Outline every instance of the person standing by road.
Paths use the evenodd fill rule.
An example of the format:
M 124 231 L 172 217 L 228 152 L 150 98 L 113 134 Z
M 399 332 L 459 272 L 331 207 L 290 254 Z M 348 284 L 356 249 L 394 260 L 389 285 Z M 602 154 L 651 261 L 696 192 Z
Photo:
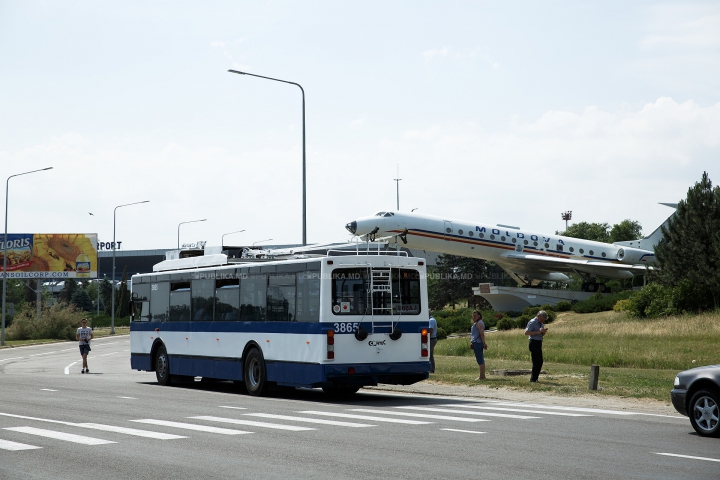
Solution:
M 531 353 L 532 365 L 532 370 L 530 382 L 537 382 L 543 363 L 542 343 L 544 337 L 548 330 L 544 325 L 549 315 L 545 311 L 540 310 L 533 319 L 529 321 L 524 334 L 529 337 L 529 349 Z
M 81 373 L 89 373 L 87 362 L 87 356 L 90 351 L 90 340 L 94 339 L 92 328 L 87 326 L 87 318 L 83 318 L 81 321 L 82 326 L 77 329 L 76 338 L 79 342 L 79 347 L 83 362 Z
M 430 358 L 431 368 L 430 373 L 435 373 L 435 368 L 434 349 L 437 342 L 437 322 L 432 315 L 430 311 L 429 314 L 430 314 L 429 321 L 430 347 Z
M 472 313 L 472 320 L 473 324 L 471 328 L 471 349 L 473 349 L 479 368 L 479 377 L 475 380 L 482 380 L 486 379 L 485 370 L 484 351 L 488 348 L 485 337 L 485 326 L 482 317 L 482 313 L 478 310 L 474 310 Z

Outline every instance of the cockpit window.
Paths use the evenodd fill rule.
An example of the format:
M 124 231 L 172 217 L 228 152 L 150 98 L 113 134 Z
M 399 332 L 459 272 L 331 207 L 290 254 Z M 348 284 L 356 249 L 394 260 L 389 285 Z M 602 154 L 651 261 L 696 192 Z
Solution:
M 389 217 L 394 216 L 394 213 L 390 212 L 386 212 L 383 216 L 385 217 Z
M 375 216 L 382 217 L 386 215 L 386 212 L 379 212 L 375 214 Z

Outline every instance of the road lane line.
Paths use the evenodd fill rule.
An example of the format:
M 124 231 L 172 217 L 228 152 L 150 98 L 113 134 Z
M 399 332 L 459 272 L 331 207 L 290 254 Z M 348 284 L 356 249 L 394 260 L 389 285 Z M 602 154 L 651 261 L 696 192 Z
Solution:
M 487 432 L 472 431 L 456 429 L 455 429 L 444 428 L 440 430 L 463 433 L 478 434 L 484 434 Z
M 117 398 L 128 399 L 137 400 L 137 398 L 133 397 L 124 396 L 120 396 Z
M 215 427 L 186 423 L 152 419 L 141 419 L 137 420 L 129 420 L 135 422 L 184 429 L 218 434 L 231 435 L 248 434 L 253 432 L 231 429 Z
M 52 352 L 48 352 L 42 353 L 29 355 L 30 357 L 37 356 L 49 355 L 50 354 L 59 353 L 56 351 L 50 351 Z
M 699 460 L 715 462 L 720 462 L 720 459 L 716 459 L 704 457 L 692 456 L 678 454 L 654 452 L 655 454 L 659 455 L 675 457 L 691 459 L 695 460 Z
M 64 372 L 67 376 L 70 373 L 69 370 L 72 366 L 78 363 L 78 361 L 74 362 L 65 367 Z
M 635 415 L 638 414 L 634 412 L 618 411 L 601 409 L 587 408 L 575 407 L 553 406 L 531 404 L 500 402 L 496 405 L 543 409 L 552 410 L 563 410 L 590 413 L 600 413 L 620 415 Z
M 209 416 L 195 416 L 193 417 L 187 417 L 194 419 L 227 423 L 242 425 L 261 427 L 275 429 L 294 431 L 304 431 L 315 430 L 314 428 L 285 425 L 247 420 L 243 420 Z
M 101 357 L 108 356 L 118 354 L 116 353 L 121 353 L 119 352 L 114 352 L 110 353 L 101 355 L 98 356 Z
M 12 451 L 17 451 L 33 449 L 39 449 L 43 447 L 29 445 L 0 439 L 0 449 Z
M 65 349 L 58 351 L 60 352 L 75 351 L 78 349 L 76 348 L 70 348 L 69 349 Z
M 443 407 L 454 407 L 482 409 L 503 411 L 507 411 L 525 413 L 529 413 L 547 415 L 567 416 L 574 417 L 588 417 L 593 415 L 585 414 L 573 413 L 561 412 L 557 412 L 537 411 L 537 409 L 523 409 L 500 407 L 496 407 L 473 405 L 465 405 L 449 404 L 447 405 L 443 405 Z
M 329 425 L 351 427 L 372 427 L 376 425 L 337 421 L 293 416 L 261 413 L 248 413 L 243 415 L 259 417 L 264 418 L 286 420 L 300 422 Z
M 116 426 L 91 423 L 85 423 L 81 424 L 77 424 L 79 427 L 98 430 L 118 433 L 143 437 L 164 440 L 189 438 L 185 436 L 163 433 Z
M 425 411 L 446 413 L 487 416 L 504 418 L 523 419 L 538 419 L 542 417 L 509 414 L 505 414 L 486 412 L 467 411 L 450 409 L 407 406 L 403 406 L 401 407 L 394 407 L 396 408 L 416 410 Z
M 87 445 L 98 445 L 116 443 L 116 442 L 90 437 L 49 430 L 35 428 L 33 427 L 10 427 L 8 428 L 3 428 L 6 430 L 29 434 L 49 438 Z
M 219 408 L 234 409 L 243 410 L 247 410 L 247 408 L 245 407 L 226 406 L 219 406 Z
M 4 361 L 15 360 L 23 359 L 25 357 L 14 357 L 10 358 L 0 359 L 0 361 Z
M 391 411 L 384 410 L 366 409 L 358 408 L 360 409 L 347 409 L 350 411 L 369 413 L 384 414 L 401 416 L 412 417 L 417 417 L 433 419 L 447 420 L 467 422 L 480 422 L 491 421 L 486 419 L 476 419 L 472 418 L 437 415 L 421 413 L 414 413 Z
M 360 415 L 348 414 L 332 412 L 312 411 L 301 411 L 297 413 L 317 415 L 363 420 L 379 421 L 380 422 L 397 423 L 415 425 L 430 424 L 434 422 L 429 422 L 410 420 L 406 420 Z
M 43 388 L 44 389 L 39 389 L 42 391 L 57 392 L 58 390 Z

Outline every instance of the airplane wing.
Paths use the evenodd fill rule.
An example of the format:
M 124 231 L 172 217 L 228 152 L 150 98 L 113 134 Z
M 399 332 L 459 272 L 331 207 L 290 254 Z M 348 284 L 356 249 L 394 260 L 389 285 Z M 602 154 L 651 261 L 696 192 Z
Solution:
M 518 252 L 510 252 L 503 255 L 503 260 L 497 262 L 502 267 L 520 273 L 536 271 L 541 272 L 581 272 L 603 277 L 622 278 L 632 275 L 642 275 L 647 273 L 647 269 L 653 269 L 644 265 L 633 265 L 596 260 L 582 260 Z

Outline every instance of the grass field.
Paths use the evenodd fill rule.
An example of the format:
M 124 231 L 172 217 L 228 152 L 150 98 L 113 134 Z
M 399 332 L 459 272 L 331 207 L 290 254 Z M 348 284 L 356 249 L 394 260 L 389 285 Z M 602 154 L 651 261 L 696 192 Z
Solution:
M 543 369 L 548 375 L 541 375 L 539 384 L 529 384 L 529 376 L 507 377 L 489 375 L 485 383 L 490 386 L 546 391 L 558 394 L 593 394 L 640 398 L 651 398 L 667 402 L 676 372 L 697 366 L 720 363 L 720 313 L 714 313 L 649 320 L 629 319 L 623 313 L 611 312 L 584 314 L 567 312 L 559 315 L 557 320 L 549 325 L 543 348 L 545 362 Z M 467 338 L 450 338 L 437 343 L 435 351 L 437 367 L 431 378 L 443 382 L 474 385 L 478 370 Z M 529 369 L 531 365 L 527 341 L 521 329 L 487 333 L 489 349 L 485 354 L 487 371 L 497 369 Z M 588 390 L 589 368 L 592 364 L 600 365 L 599 390 L 594 392 Z

